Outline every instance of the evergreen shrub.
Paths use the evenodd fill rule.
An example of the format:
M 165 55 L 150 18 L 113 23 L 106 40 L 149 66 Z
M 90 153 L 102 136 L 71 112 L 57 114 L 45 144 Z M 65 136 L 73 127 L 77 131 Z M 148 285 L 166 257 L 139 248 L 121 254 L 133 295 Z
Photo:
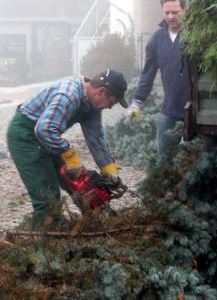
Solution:
M 186 16 L 184 23 L 184 30 L 182 34 L 182 38 L 185 44 L 186 52 L 190 59 L 195 61 L 196 64 L 199 71 L 208 74 L 214 80 L 214 84 L 217 88 L 217 42 L 216 38 L 217 34 L 217 0 L 192 0 L 190 3 L 190 7 Z
M 157 159 L 156 136 L 156 122 L 157 114 L 160 109 L 160 105 L 162 101 L 162 91 L 160 87 L 156 86 L 153 89 L 153 90 L 147 100 L 146 100 L 144 109 L 142 111 L 142 117 L 139 122 L 129 121 L 125 114 L 114 126 L 106 126 L 106 132 L 107 140 L 110 146 L 112 147 L 116 157 L 123 159 L 125 163 L 138 167 L 144 167 L 149 164 L 155 164 Z M 134 93 L 137 82 L 135 78 L 129 83 L 128 91 L 126 97 L 130 99 Z
M 82 58 L 80 68 L 80 72 L 86 76 L 92 77 L 102 71 L 108 69 L 116 69 L 120 71 L 124 74 L 126 79 L 129 81 L 134 77 L 137 71 L 135 58 L 136 56 L 134 39 L 133 32 L 125 36 L 115 33 L 116 34 L 108 34 L 101 40 L 91 46 L 86 55 Z

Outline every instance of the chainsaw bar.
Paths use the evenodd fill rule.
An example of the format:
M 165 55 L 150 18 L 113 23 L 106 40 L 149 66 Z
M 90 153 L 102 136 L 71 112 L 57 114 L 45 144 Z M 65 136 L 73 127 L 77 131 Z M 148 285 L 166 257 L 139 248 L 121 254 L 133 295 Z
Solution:
M 128 187 L 122 183 L 121 179 L 120 178 L 118 182 L 113 182 L 108 178 L 104 177 L 100 175 L 95 171 L 88 171 L 88 174 L 91 180 L 91 182 L 89 186 L 87 187 L 87 191 L 93 188 L 99 187 L 100 188 L 104 188 L 108 190 L 110 195 L 110 200 L 119 198 L 127 191 Z

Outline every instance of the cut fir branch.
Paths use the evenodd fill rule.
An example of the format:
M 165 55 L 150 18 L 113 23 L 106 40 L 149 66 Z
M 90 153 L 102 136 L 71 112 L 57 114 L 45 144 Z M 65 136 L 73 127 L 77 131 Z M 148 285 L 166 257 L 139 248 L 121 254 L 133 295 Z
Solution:
M 214 81 L 215 86 L 217 86 L 217 45 L 216 41 L 217 33 L 217 0 L 192 0 L 184 22 L 184 30 L 182 34 L 182 39 L 185 45 L 186 54 L 196 63 L 199 71 L 209 74 Z

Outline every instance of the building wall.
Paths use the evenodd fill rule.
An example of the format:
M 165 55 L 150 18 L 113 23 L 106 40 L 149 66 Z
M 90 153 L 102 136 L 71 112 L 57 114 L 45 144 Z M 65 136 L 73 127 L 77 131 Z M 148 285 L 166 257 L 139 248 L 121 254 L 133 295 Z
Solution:
M 83 1 L 79 0 L 0 0 L 0 75 L 0 84 L 4 77 L 9 78 L 11 82 L 22 83 L 28 81 L 51 80 L 70 75 L 74 69 L 73 68 L 74 61 L 73 50 L 74 45 L 73 38 L 95 0 L 87 0 Z M 96 10 L 91 18 L 89 18 L 87 26 L 82 28 L 81 37 L 90 38 L 95 33 L 96 29 L 109 5 L 109 0 L 99 0 L 97 6 Z M 105 24 L 104 29 L 109 30 L 109 21 L 108 19 L 102 24 Z
M 15 17 L 13 18 L 22 17 L 31 17 L 35 16 L 42 17 L 52 17 L 69 16 L 75 18 L 75 16 L 80 17 L 86 14 L 87 11 L 90 7 L 93 4 L 94 0 L 87 0 L 83 1 L 79 0 L 0 0 L 0 16 L 3 17 L 7 16 L 8 17 Z
M 135 25 L 135 34 L 137 53 L 137 60 L 139 69 L 141 69 L 144 63 L 145 47 L 150 36 L 157 28 L 159 24 L 163 17 L 162 10 L 160 2 L 160 0 L 134 0 L 133 15 L 133 17 Z

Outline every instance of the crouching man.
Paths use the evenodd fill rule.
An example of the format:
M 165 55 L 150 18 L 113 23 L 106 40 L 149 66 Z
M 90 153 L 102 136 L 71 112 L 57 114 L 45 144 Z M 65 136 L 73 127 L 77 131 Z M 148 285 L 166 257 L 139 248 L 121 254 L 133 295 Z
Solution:
M 60 187 L 61 183 L 58 177 L 58 172 L 59 162 L 62 161 L 67 167 L 68 172 L 74 176 L 79 176 L 84 168 L 81 160 L 76 150 L 62 135 L 67 129 L 76 123 L 80 124 L 85 140 L 93 157 L 103 176 L 107 176 L 114 181 L 118 179 L 118 171 L 105 140 L 102 122 L 102 109 L 111 108 L 119 102 L 123 107 L 127 108 L 127 103 L 124 98 L 124 94 L 127 88 L 127 84 L 123 75 L 119 72 L 115 70 L 107 70 L 90 79 L 83 77 L 76 80 L 70 79 L 65 79 L 55 82 L 44 88 L 36 95 L 19 106 L 9 125 L 7 136 L 9 150 L 23 182 L 27 189 L 32 202 L 33 209 L 32 226 L 32 231 L 43 226 L 48 218 L 54 221 L 58 219 L 61 214 Z

